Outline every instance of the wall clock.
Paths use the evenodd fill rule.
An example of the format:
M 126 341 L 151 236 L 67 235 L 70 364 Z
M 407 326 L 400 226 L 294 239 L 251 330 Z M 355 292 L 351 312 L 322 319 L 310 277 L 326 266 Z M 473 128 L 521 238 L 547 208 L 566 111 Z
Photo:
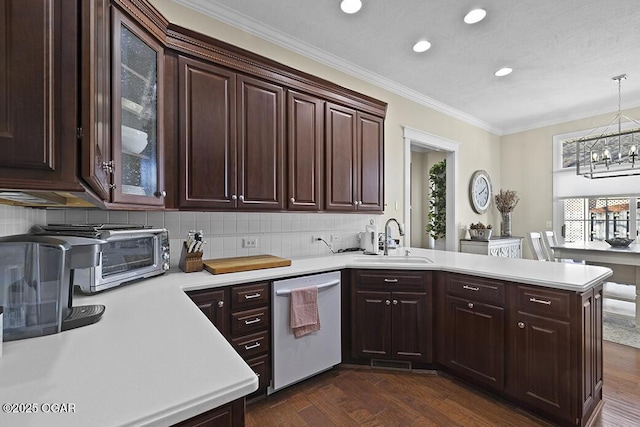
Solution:
M 470 183 L 469 190 L 470 201 L 474 211 L 481 214 L 486 213 L 491 202 L 492 198 L 492 187 L 489 175 L 485 170 L 477 170 L 472 176 Z

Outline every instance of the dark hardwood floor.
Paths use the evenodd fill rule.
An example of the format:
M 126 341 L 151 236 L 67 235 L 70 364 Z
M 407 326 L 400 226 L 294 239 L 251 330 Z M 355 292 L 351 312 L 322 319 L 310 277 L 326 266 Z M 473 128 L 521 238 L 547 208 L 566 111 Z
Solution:
M 551 424 L 515 407 L 511 404 L 479 391 L 445 374 L 411 373 L 352 366 L 341 366 L 247 406 L 246 427 L 288 426 L 519 426 L 547 426 Z M 601 414 L 596 418 L 593 427 L 623 427 L 640 426 L 640 350 L 604 341 L 604 372 L 605 376 L 604 393 L 605 404 Z

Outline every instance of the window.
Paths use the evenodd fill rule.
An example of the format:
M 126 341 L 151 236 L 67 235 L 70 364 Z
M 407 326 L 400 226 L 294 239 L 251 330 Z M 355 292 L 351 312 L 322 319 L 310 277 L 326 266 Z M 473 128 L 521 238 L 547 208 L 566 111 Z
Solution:
M 599 198 L 571 198 L 563 200 L 564 210 L 564 223 L 562 228 L 565 242 L 588 241 L 602 241 L 609 238 L 618 237 L 636 238 L 640 224 L 640 217 L 638 217 L 638 209 L 639 197 L 624 198 L 620 197 L 614 198 L 601 197 Z

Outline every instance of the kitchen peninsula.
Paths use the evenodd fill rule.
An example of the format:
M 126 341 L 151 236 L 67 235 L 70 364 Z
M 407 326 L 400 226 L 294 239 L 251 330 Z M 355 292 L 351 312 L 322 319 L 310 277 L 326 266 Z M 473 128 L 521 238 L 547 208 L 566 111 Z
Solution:
M 342 254 L 331 256 L 294 259 L 291 266 L 263 270 L 217 275 L 202 272 L 186 274 L 178 271 L 90 296 L 75 296 L 74 305 L 105 304 L 105 316 L 96 324 L 49 336 L 5 343 L 0 361 L 0 398 L 3 403 L 33 404 L 39 409 L 47 403 L 73 403 L 75 411 L 66 413 L 0 413 L 0 425 L 78 425 L 108 426 L 141 425 L 171 425 L 237 400 L 257 389 L 258 379 L 218 331 L 184 292 L 332 271 L 359 271 L 420 270 L 434 275 L 433 288 L 439 290 L 446 275 L 503 283 L 525 292 L 548 291 L 559 298 L 548 301 L 553 309 L 566 307 L 572 315 L 561 324 L 571 324 L 569 362 L 579 370 L 568 372 L 556 372 L 571 385 L 568 413 L 571 418 L 563 417 L 565 424 L 582 425 L 596 412 L 601 400 L 601 382 L 593 372 L 601 372 L 601 305 L 594 305 L 583 315 L 584 304 L 611 274 L 608 268 L 501 258 L 469 254 L 418 249 L 411 249 L 411 256 L 429 261 L 386 264 L 372 257 L 370 261 L 361 255 Z M 522 312 L 517 292 L 508 291 L 504 306 L 508 322 L 515 320 L 510 313 Z M 440 366 L 438 341 L 441 333 L 435 332 L 435 364 Z M 515 385 L 511 380 L 504 383 L 507 399 Z M 536 407 L 522 400 L 514 399 L 528 409 Z M 391 258 L 397 258 L 405 252 L 400 248 Z M 506 328 L 505 332 L 521 328 L 517 324 Z M 436 316 L 434 331 L 441 327 Z M 558 312 L 560 320 L 570 314 Z M 583 343 L 587 334 L 592 341 Z M 429 305 L 435 310 L 435 303 L 429 300 Z M 590 390 L 587 397 L 581 390 Z

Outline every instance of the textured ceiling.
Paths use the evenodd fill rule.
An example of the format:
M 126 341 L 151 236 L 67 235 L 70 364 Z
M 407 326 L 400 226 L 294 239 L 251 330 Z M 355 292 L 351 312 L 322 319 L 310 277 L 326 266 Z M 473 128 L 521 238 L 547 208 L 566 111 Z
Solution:
M 363 8 L 355 15 L 345 15 L 339 8 L 340 0 L 173 0 L 216 18 L 417 101 L 497 133 L 504 134 L 617 110 L 617 86 L 610 77 L 625 73 L 630 77 L 622 83 L 622 109 L 640 105 L 640 1 L 633 0 L 362 0 Z M 475 6 L 488 10 L 487 18 L 476 25 L 463 24 L 462 17 Z M 422 54 L 414 53 L 410 47 L 421 37 L 432 42 L 432 49 Z M 515 70 L 508 77 L 496 78 L 493 73 L 505 65 Z

